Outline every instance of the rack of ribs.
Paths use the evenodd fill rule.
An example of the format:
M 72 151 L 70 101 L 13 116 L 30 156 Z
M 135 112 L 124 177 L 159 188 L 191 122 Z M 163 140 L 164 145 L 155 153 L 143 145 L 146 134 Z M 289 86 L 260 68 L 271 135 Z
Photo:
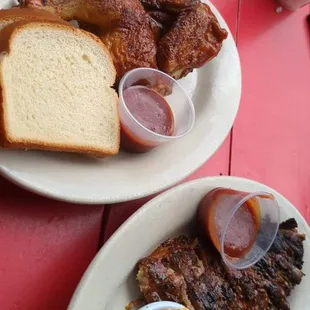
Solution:
M 251 268 L 243 270 L 231 269 L 224 264 L 219 254 L 210 242 L 193 239 L 183 236 L 168 240 L 163 243 L 149 256 L 140 260 L 138 264 L 138 273 L 137 277 L 140 289 L 147 303 L 162 300 L 174 301 L 184 305 L 190 310 L 209 310 L 273 309 L 286 310 L 290 309 L 287 299 L 295 286 L 301 282 L 303 275 L 302 269 L 304 252 L 303 243 L 305 236 L 298 233 L 296 219 L 289 219 L 281 224 L 275 240 L 271 248 L 264 258 Z

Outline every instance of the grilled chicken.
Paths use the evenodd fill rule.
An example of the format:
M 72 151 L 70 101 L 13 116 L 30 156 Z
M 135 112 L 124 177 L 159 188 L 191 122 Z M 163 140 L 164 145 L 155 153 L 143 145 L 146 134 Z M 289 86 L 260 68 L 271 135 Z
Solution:
M 177 19 L 178 15 L 174 13 L 166 12 L 158 10 L 149 10 L 151 11 L 147 11 L 150 17 L 150 20 L 151 26 L 157 42 L 167 33 Z
M 140 0 L 144 7 L 148 9 L 152 9 L 165 11 L 174 12 L 179 12 L 183 10 L 191 7 L 199 2 L 199 0 Z
M 198 0 L 66 0 L 19 0 L 21 7 L 37 7 L 48 10 L 66 20 L 76 19 L 83 28 L 98 35 L 108 48 L 111 53 L 117 72 L 117 82 L 129 70 L 139 67 L 147 67 L 158 68 L 177 79 L 184 77 L 195 68 L 199 68 L 218 54 L 222 46 L 222 42 L 227 36 L 227 31 L 221 28 L 216 18 L 207 5 L 202 3 Z
M 238 270 L 228 268 L 223 262 L 219 254 L 210 242 L 206 242 L 190 239 L 184 236 L 168 240 L 162 244 L 149 256 L 141 260 L 138 265 L 139 270 L 137 277 L 140 289 L 147 303 L 162 300 L 171 300 L 182 304 L 191 310 L 249 310 L 273 309 L 286 310 L 290 309 L 289 304 L 286 298 L 292 291 L 295 286 L 301 282 L 303 275 L 302 271 L 303 259 L 303 242 L 306 236 L 298 234 L 296 220 L 290 219 L 282 224 L 272 247 L 266 256 L 250 269 Z
M 163 71 L 167 73 L 176 79 L 179 79 L 185 76 L 195 68 L 201 67 L 216 56 L 217 56 L 222 46 L 222 42 L 226 39 L 228 34 L 226 30 L 221 28 L 216 18 L 207 4 L 200 3 L 187 10 L 183 11 L 170 29 L 161 39 L 158 44 L 158 51 L 157 55 L 158 67 Z

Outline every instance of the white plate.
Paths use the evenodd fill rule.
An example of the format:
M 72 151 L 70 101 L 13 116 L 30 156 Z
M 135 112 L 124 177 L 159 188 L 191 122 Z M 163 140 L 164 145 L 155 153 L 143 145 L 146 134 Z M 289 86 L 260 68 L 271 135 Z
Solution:
M 267 186 L 245 179 L 230 177 L 212 177 L 189 182 L 171 189 L 151 200 L 125 222 L 101 249 L 85 273 L 70 303 L 68 310 L 124 310 L 125 305 L 139 296 L 135 279 L 136 272 L 135 267 L 139 259 L 147 255 L 163 241 L 170 237 L 176 236 L 187 232 L 189 227 L 194 220 L 197 207 L 199 202 L 206 193 L 216 187 L 224 187 L 251 192 L 256 191 L 267 191 L 274 194 L 281 208 L 281 221 L 294 217 L 298 223 L 300 233 L 306 233 L 306 240 L 303 245 L 305 250 L 304 257 L 305 261 L 303 270 L 306 275 L 300 285 L 296 287 L 289 299 L 292 310 L 304 310 L 309 309 L 310 301 L 309 289 L 310 285 L 310 231 L 307 224 L 300 214 L 291 203 L 278 193 Z
M 188 176 L 204 163 L 214 153 L 224 140 L 232 126 L 238 109 L 241 91 L 241 73 L 238 53 L 232 35 L 230 34 L 218 56 L 201 69 L 194 72 L 181 81 L 183 85 L 188 91 L 192 95 L 196 110 L 196 123 L 191 133 L 178 141 L 160 147 L 146 154 L 134 155 L 124 153 L 102 160 L 84 157 L 77 155 L 34 151 L 12 150 L 0 150 L 0 171 L 5 177 L 23 187 L 39 194 L 57 199 L 78 203 L 113 203 L 131 200 L 149 195 L 167 188 L 177 183 Z M 228 27 L 217 10 L 211 5 L 222 26 L 228 29 Z

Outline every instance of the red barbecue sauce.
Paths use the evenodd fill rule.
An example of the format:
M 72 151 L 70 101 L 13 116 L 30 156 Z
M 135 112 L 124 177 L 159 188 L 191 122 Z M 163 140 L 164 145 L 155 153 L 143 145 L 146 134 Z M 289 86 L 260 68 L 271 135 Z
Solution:
M 138 122 L 148 129 L 158 134 L 169 136 L 173 135 L 174 131 L 174 120 L 173 113 L 169 105 L 163 96 L 162 96 L 157 92 L 144 86 L 133 86 L 126 89 L 123 93 L 123 97 L 127 107 L 130 112 Z M 145 141 L 138 137 L 127 127 L 123 124 L 121 124 L 121 144 L 123 149 L 127 151 L 139 153 L 147 152 L 158 145 L 158 143 L 151 141 Z
M 228 227 L 226 234 L 224 245 L 224 251 L 228 256 L 236 258 L 241 258 L 245 256 L 247 252 L 251 249 L 256 239 L 260 225 L 260 210 L 255 199 L 250 199 L 244 204 L 243 204 L 235 214 Z M 207 194 L 200 203 L 198 213 L 198 217 L 203 230 L 209 237 L 212 241 L 215 247 L 220 251 L 220 240 L 217 233 L 218 229 L 225 229 L 220 224 L 224 225 L 225 221 L 221 221 L 229 211 L 225 208 L 218 205 L 218 202 L 223 195 L 235 195 L 236 191 L 224 188 L 216 188 Z

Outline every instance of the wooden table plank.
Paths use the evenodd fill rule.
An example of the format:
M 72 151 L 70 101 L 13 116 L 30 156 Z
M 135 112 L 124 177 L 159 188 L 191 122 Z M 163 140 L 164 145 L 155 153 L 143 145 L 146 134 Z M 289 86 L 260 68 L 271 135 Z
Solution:
M 102 239 L 104 243 L 122 223 L 131 215 L 145 203 L 153 197 L 153 196 L 130 202 L 106 206 L 106 215 L 104 228 L 102 231 Z M 218 175 L 222 174 L 227 175 L 229 171 L 230 149 L 231 136 L 229 135 L 223 144 L 207 163 L 200 168 L 195 173 L 185 180 L 186 181 L 209 175 Z M 238 0 L 214 0 L 213 3 L 221 13 L 225 19 L 234 37 L 236 38 L 238 9 Z
M 143 205 L 156 195 L 153 195 L 148 197 L 129 202 L 115 204 L 113 205 L 107 205 L 105 208 L 105 215 L 103 228 L 102 233 L 102 241 L 103 243 L 109 239 L 109 238 L 125 220 L 129 217 Z M 184 181 L 184 182 L 188 181 L 208 175 L 228 175 L 229 163 L 230 135 L 229 135 L 225 142 L 222 146 L 212 158 L 202 167 Z
M 97 206 L 87 206 L 62 203 L 36 196 L 16 187 L 0 177 L 0 274 L 1 278 L 0 289 L 0 308 L 4 310 L 65 310 L 76 287 L 82 275 L 98 249 L 102 219 L 103 207 Z
M 239 49 L 243 71 L 243 92 L 241 106 L 233 131 L 232 157 L 231 173 L 235 175 L 250 178 L 267 184 L 277 190 L 289 199 L 310 222 L 310 167 L 309 163 L 310 153 L 310 59 L 310 28 L 306 21 L 306 17 L 310 12 L 309 6 L 292 13 L 286 11 L 279 14 L 275 13 L 275 3 L 269 0 L 241 1 L 241 13 L 239 35 Z
M 229 174 L 230 158 L 230 150 L 231 138 L 231 134 L 229 134 L 229 135 L 226 139 L 222 145 L 217 151 L 204 165 L 185 180 L 185 181 L 189 181 L 195 179 L 207 176 L 223 175 L 227 175 Z

